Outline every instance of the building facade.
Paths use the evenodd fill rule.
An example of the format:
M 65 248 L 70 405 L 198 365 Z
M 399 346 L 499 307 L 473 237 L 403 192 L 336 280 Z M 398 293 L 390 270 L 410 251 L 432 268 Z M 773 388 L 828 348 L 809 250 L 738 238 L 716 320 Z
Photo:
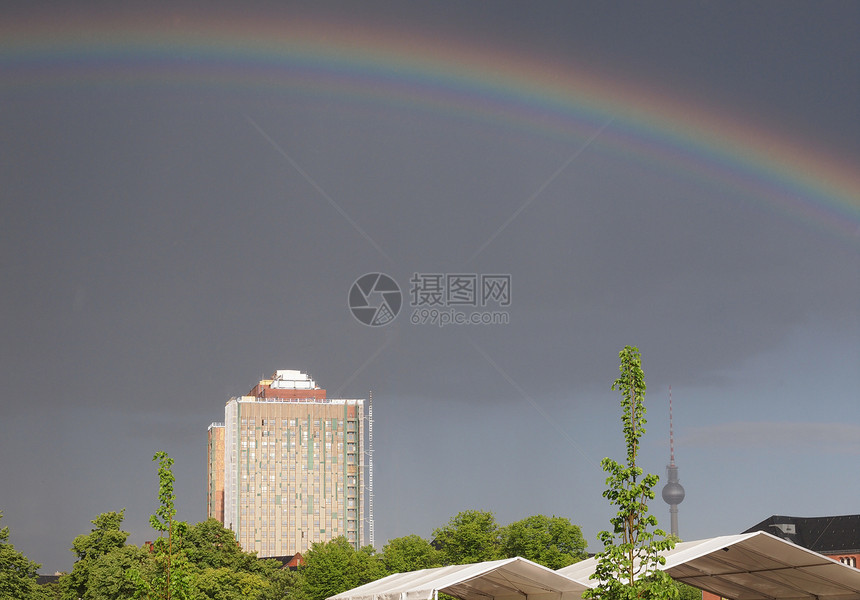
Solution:
M 212 423 L 208 429 L 207 459 L 208 471 L 207 498 L 207 517 L 219 520 L 223 525 L 224 519 L 224 478 L 225 472 L 224 453 L 224 439 L 225 429 L 223 423 Z
M 212 423 L 209 429 L 209 516 L 218 519 L 235 533 L 243 550 L 257 552 L 258 556 L 281 556 L 303 553 L 315 542 L 324 542 L 342 535 L 357 548 L 366 544 L 364 533 L 364 446 L 365 430 L 364 399 L 331 399 L 305 374 L 291 370 L 279 370 L 269 379 L 261 381 L 245 396 L 231 398 L 226 404 L 224 423 Z

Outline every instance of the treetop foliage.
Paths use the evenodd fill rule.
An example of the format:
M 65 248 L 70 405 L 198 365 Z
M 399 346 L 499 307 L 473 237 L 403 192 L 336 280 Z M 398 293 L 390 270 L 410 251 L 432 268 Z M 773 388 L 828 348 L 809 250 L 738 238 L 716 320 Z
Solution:
M 586 549 L 587 545 L 579 527 L 570 523 L 569 519 L 555 516 L 534 515 L 513 523 L 501 529 L 500 533 L 502 554 L 509 557 L 520 556 L 556 570 L 582 560 L 587 556 Z
M 90 558 L 94 559 L 106 554 L 115 548 L 124 546 L 129 533 L 121 530 L 120 526 L 124 518 L 125 508 L 120 511 L 103 513 L 91 522 L 94 526 L 90 533 L 77 536 L 73 542 L 71 550 L 77 555 L 78 560 Z
M 382 557 L 385 568 L 388 573 L 399 573 L 442 566 L 442 558 L 440 552 L 426 540 L 417 535 L 414 534 L 390 540 L 383 548 Z
M 180 529 L 171 506 L 158 514 L 170 516 L 168 522 L 160 521 L 175 537 L 169 542 L 166 535 L 151 546 L 127 545 L 128 532 L 121 530 L 125 511 L 103 513 L 94 518 L 91 532 L 76 537 L 71 549 L 77 559 L 71 572 L 62 576 L 56 588 L 35 585 L 36 565 L 19 554 L 28 581 L 21 583 L 16 593 L 0 586 L 0 597 L 31 600 L 126 600 L 137 597 L 152 600 L 169 598 L 176 600 L 320 600 L 390 574 L 470 562 L 480 541 L 492 550 L 484 555 L 503 558 L 519 555 L 552 568 L 559 568 L 583 558 L 585 545 L 579 528 L 564 518 L 536 515 L 501 527 L 491 512 L 470 510 L 459 513 L 436 531 L 439 535 L 433 543 L 415 534 L 389 540 L 379 554 L 371 547 L 356 549 L 343 537 L 314 545 L 303 554 L 306 564 L 297 571 L 284 570 L 279 561 L 258 559 L 255 553 L 243 551 L 232 531 L 213 518 Z M 0 531 L 0 565 L 6 564 L 8 529 Z M 167 587 L 167 551 L 172 551 L 170 564 L 172 586 Z M 172 503 L 172 493 L 161 493 L 159 498 Z M 168 476 L 159 481 L 172 483 Z
M 35 578 L 40 565 L 31 561 L 23 554 L 16 550 L 12 544 L 8 542 L 10 533 L 8 527 L 1 527 L 0 532 L 0 598 L 18 600 L 23 600 L 31 598 L 39 591 Z M 0 519 L 2 519 L 2 512 L 0 512 Z
M 325 543 L 314 543 L 304 556 L 305 565 L 301 571 L 303 592 L 308 600 L 323 600 L 328 597 L 378 579 L 387 575 L 382 559 L 370 545 L 357 550 L 342 536 Z
M 447 524 L 433 531 L 434 545 L 441 551 L 443 564 L 465 564 L 498 559 L 502 557 L 500 543 L 499 527 L 492 512 L 473 510 L 468 510 L 459 513 L 450 519 Z

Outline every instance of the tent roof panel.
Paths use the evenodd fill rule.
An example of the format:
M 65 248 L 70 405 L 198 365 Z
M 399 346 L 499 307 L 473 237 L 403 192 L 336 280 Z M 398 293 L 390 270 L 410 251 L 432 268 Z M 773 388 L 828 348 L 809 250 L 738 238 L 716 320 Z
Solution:
M 584 590 L 584 586 L 552 570 L 522 558 L 511 558 L 468 565 L 456 565 L 393 575 L 332 597 L 328 600 L 430 600 L 436 592 L 443 592 L 467 600 L 479 600 L 515 598 L 541 600 L 549 595 L 558 600 L 578 600 Z
M 733 600 L 860 600 L 860 571 L 767 533 L 761 531 L 677 544 L 673 550 L 664 553 L 667 562 L 662 568 L 675 579 Z M 431 600 L 438 591 L 467 600 L 578 600 L 584 590 L 596 584 L 587 578 L 594 572 L 596 560 L 592 558 L 561 569 L 556 572 L 521 557 L 467 565 L 458 565 L 393 575 L 332 597 L 328 600 Z
M 798 600 L 803 599 L 860 600 L 860 571 L 765 532 L 756 532 L 679 543 L 673 550 L 663 553 L 667 563 L 662 567 L 674 579 L 728 598 L 739 600 Z M 587 578 L 595 571 L 596 559 L 589 559 L 559 570 L 559 572 L 592 586 L 597 583 Z

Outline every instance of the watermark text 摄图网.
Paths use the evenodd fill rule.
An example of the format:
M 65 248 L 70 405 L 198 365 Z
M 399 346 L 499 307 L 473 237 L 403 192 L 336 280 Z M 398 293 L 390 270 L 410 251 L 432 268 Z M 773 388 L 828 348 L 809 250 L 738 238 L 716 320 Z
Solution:
M 447 273 L 424 273 L 414 272 L 409 280 L 410 322 L 417 325 L 506 325 L 510 323 L 510 313 L 505 309 L 511 305 L 511 274 Z M 400 286 L 388 275 L 381 273 L 368 273 L 355 280 L 349 292 L 349 306 L 353 316 L 363 324 L 373 327 L 385 326 L 395 320 L 404 301 Z

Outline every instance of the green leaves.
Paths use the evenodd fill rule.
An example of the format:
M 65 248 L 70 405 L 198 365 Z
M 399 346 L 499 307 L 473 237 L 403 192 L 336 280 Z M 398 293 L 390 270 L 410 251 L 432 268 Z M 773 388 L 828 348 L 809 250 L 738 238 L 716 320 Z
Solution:
M 328 597 L 380 578 L 387 574 L 381 559 L 369 545 L 358 550 L 342 536 L 325 543 L 314 543 L 309 551 L 304 555 L 305 565 L 300 572 L 301 587 L 307 600 L 323 600 Z
M 446 525 L 433 531 L 434 544 L 441 551 L 443 564 L 466 564 L 502 558 L 499 535 L 499 527 L 492 512 L 473 510 L 467 510 L 459 513 L 450 519 Z
M 0 531 L 0 598 L 14 600 L 29 600 L 37 593 L 36 574 L 40 565 L 31 561 L 23 554 L 17 551 L 12 544 L 8 543 L 9 535 L 9 527 L 2 527 Z M 2 519 L 2 512 L 0 512 L 0 519 Z
M 181 547 L 181 539 L 187 531 L 187 523 L 173 520 L 176 513 L 174 487 L 175 478 L 172 473 L 173 460 L 164 451 L 154 454 L 153 461 L 158 461 L 159 490 L 158 494 L 159 506 L 154 514 L 150 518 L 150 525 L 162 535 L 153 543 L 152 569 L 146 572 L 142 572 L 136 569 L 129 570 L 128 576 L 135 584 L 137 591 L 136 597 L 151 600 L 189 600 L 192 596 L 193 582 L 194 578 L 189 566 L 187 558 Z
M 390 573 L 400 573 L 442 566 L 440 552 L 426 540 L 417 535 L 413 535 L 392 539 L 384 546 L 382 556 L 386 570 Z
M 520 556 L 554 569 L 572 564 L 585 557 L 586 544 L 579 527 L 572 524 L 567 518 L 534 515 L 502 527 L 497 524 L 493 513 L 479 510 L 466 510 L 452 517 L 446 525 L 435 530 L 433 545 L 439 549 L 442 564 L 466 564 L 509 557 Z
M 153 460 L 159 462 L 158 474 L 159 480 L 159 490 L 158 494 L 159 506 L 155 514 L 150 517 L 150 524 L 155 530 L 163 533 L 168 532 L 176 511 L 174 507 L 175 503 L 175 495 L 173 489 L 175 478 L 172 472 L 172 467 L 174 460 L 168 456 L 166 452 L 160 451 L 154 455 Z
M 503 555 L 509 557 L 520 556 L 555 570 L 579 561 L 586 557 L 586 543 L 578 526 L 574 525 L 566 518 L 535 515 L 511 524 L 501 529 L 501 549 Z
M 63 598 L 67 600 L 98 598 L 105 597 L 103 594 L 94 595 L 88 591 L 95 587 L 96 577 L 104 577 L 105 570 L 110 571 L 108 566 L 115 557 L 111 556 L 111 560 L 105 560 L 106 557 L 124 548 L 129 533 L 121 530 L 121 525 L 124 518 L 124 509 L 118 512 L 108 512 L 100 514 L 91 522 L 94 526 L 90 533 L 77 536 L 73 542 L 71 550 L 78 556 L 71 572 L 63 578 L 61 587 Z M 100 587 L 104 588 L 106 584 L 99 580 Z M 101 574 L 97 576 L 93 574 L 98 570 Z
M 639 349 L 627 345 L 618 355 L 621 360 L 619 376 L 612 385 L 612 389 L 621 391 L 622 425 L 626 449 L 626 465 L 607 458 L 603 459 L 601 465 L 608 476 L 606 480 L 607 488 L 602 495 L 618 510 L 611 520 L 612 531 L 600 531 L 598 538 L 605 548 L 597 555 L 598 563 L 592 578 L 598 580 L 599 585 L 587 591 L 584 597 L 605 600 L 647 599 L 652 600 L 676 600 L 680 592 L 670 577 L 658 567 L 666 562 L 659 552 L 673 548 L 675 542 L 658 529 L 656 516 L 648 514 L 647 502 L 655 497 L 654 488 L 660 479 L 654 474 L 645 474 L 636 464 L 640 440 L 646 424 L 644 398 L 646 388 Z

